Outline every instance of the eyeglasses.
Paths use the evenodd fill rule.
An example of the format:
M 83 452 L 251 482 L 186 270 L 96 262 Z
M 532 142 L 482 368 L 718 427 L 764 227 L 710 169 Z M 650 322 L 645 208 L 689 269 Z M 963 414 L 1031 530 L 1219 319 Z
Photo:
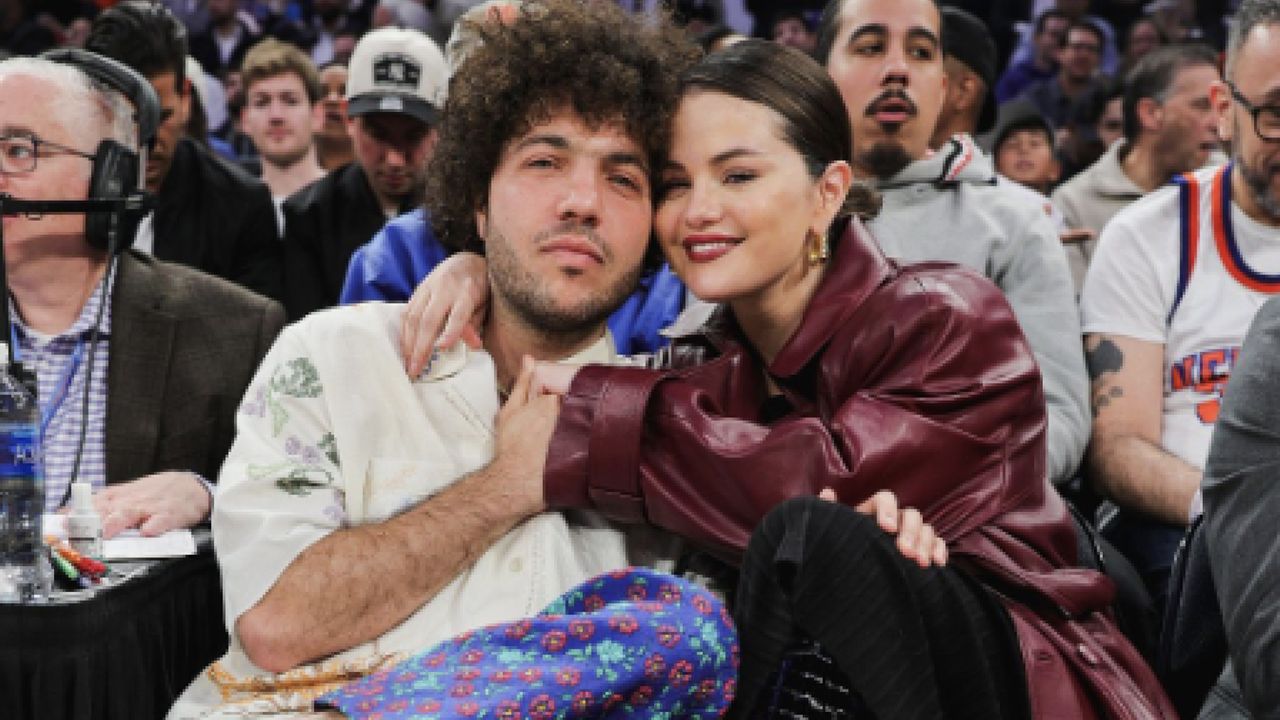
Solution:
M 40 155 L 46 157 L 56 154 L 51 151 L 78 156 L 92 161 L 96 156 L 32 135 L 11 135 L 9 136 L 0 136 L 0 173 L 8 174 L 33 172 L 37 166 L 37 159 Z
M 1233 83 L 1227 82 L 1233 96 L 1253 118 L 1255 131 L 1262 139 L 1274 141 L 1280 140 L 1280 106 L 1273 105 L 1256 106 L 1247 99 L 1243 95 Z

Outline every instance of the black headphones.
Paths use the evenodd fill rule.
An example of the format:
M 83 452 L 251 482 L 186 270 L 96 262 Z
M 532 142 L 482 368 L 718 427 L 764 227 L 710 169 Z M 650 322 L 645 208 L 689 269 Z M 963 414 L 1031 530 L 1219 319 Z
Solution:
M 116 252 L 122 251 L 132 244 L 138 225 L 151 206 L 150 197 L 139 188 L 140 155 L 112 138 L 101 140 L 94 155 L 87 201 L 53 201 L 29 203 L 27 208 L 13 207 L 22 201 L 11 200 L 5 203 L 15 210 L 33 213 L 85 212 L 85 239 L 94 247 L 105 250 L 109 247 L 114 223 Z M 159 122 L 160 106 L 156 93 L 148 81 L 132 69 L 110 58 L 85 50 L 70 48 L 59 48 L 42 53 L 41 58 L 77 68 L 96 83 L 121 93 L 132 103 L 140 148 L 150 145 Z

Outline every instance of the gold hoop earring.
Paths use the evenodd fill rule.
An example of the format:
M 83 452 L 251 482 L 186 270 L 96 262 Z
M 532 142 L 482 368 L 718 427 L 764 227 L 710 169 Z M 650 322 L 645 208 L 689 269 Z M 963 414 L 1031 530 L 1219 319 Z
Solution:
M 806 237 L 808 257 L 809 262 L 816 265 L 825 263 L 829 258 L 829 243 L 825 234 L 810 229 Z

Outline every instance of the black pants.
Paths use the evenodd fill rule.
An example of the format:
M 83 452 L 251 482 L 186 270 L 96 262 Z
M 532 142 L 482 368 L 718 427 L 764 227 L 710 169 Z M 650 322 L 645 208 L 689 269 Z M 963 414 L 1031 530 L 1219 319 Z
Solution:
M 982 586 L 954 566 L 924 570 L 903 555 L 874 520 L 839 504 L 799 497 L 777 506 L 754 532 L 742 566 L 735 611 L 743 656 L 734 717 L 759 717 L 774 698 L 775 675 L 788 651 L 804 640 L 816 641 L 833 659 L 867 712 L 882 720 L 908 720 L 916 718 L 1030 718 L 1029 704 L 1020 652 L 1008 613 Z

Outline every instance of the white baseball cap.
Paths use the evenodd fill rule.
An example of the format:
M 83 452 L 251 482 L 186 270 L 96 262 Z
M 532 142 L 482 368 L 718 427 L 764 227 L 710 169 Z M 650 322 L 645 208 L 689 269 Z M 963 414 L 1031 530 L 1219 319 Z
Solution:
M 446 99 L 448 73 L 444 57 L 437 45 L 426 35 L 416 30 L 386 27 L 367 32 L 358 42 L 349 61 L 346 94 L 348 115 L 352 117 L 373 112 L 403 113 L 434 125 Z

